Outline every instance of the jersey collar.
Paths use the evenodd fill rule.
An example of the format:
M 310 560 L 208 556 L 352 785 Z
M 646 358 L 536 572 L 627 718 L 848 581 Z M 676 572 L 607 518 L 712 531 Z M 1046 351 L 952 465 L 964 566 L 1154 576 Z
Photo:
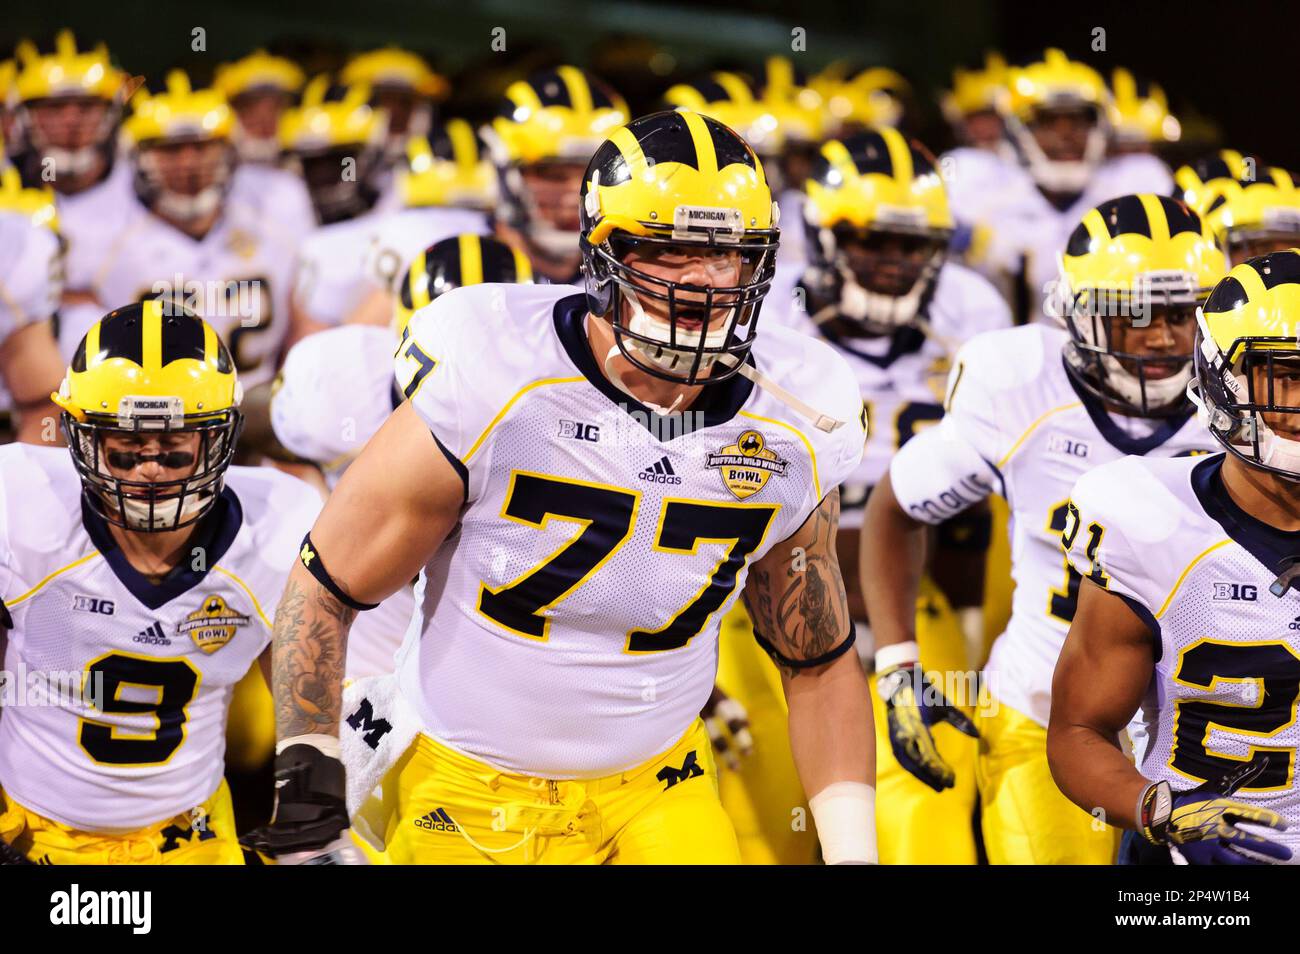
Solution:
M 558 300 L 552 313 L 556 333 L 568 357 L 593 387 L 661 440 L 671 440 L 700 429 L 722 425 L 732 419 L 747 402 L 754 385 L 749 379 L 737 374 L 716 385 L 706 386 L 697 401 L 677 420 L 671 421 L 653 411 L 613 385 L 598 366 L 589 346 L 584 321 L 589 306 L 585 294 L 578 294 Z M 747 356 L 746 361 L 752 364 L 752 357 Z
M 225 487 L 213 508 L 202 518 L 190 543 L 191 550 L 202 550 L 204 570 L 193 570 L 193 561 L 184 559 L 158 583 L 154 583 L 133 567 L 112 536 L 106 521 L 95 512 L 82 495 L 82 516 L 83 524 L 93 544 L 102 555 L 120 582 L 147 608 L 155 610 L 199 584 L 207 574 L 207 568 L 216 564 L 231 546 L 242 524 L 242 506 L 232 489 Z
M 1221 470 L 1226 455 L 1220 452 L 1196 464 L 1191 473 L 1191 486 L 1206 514 L 1216 521 L 1228 536 L 1253 556 L 1271 572 L 1280 572 L 1280 565 L 1283 559 L 1300 555 L 1300 531 L 1285 531 L 1264 523 L 1243 510 L 1232 499 L 1223 483 Z
M 1192 416 L 1193 410 L 1189 408 L 1181 414 L 1161 419 L 1159 426 L 1150 434 L 1144 437 L 1136 437 L 1127 433 L 1114 422 L 1101 400 L 1088 392 L 1078 384 L 1068 364 L 1062 356 L 1066 377 L 1075 393 L 1080 399 L 1094 425 L 1106 441 L 1124 454 L 1143 456 L 1160 446 L 1177 434 Z

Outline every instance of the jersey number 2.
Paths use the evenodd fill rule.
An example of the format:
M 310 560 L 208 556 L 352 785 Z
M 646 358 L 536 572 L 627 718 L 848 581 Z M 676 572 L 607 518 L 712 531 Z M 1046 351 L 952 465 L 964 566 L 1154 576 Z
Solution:
M 517 471 L 511 478 L 502 512 L 503 518 L 542 530 L 553 519 L 579 524 L 579 532 L 531 570 L 499 588 L 481 584 L 477 608 L 485 617 L 519 635 L 544 640 L 549 636 L 550 620 L 547 611 L 559 604 L 604 566 L 631 537 L 642 494 L 613 487 Z M 726 545 L 705 586 L 658 629 L 633 629 L 626 634 L 625 651 L 633 653 L 657 652 L 681 648 L 702 631 L 708 618 L 717 611 L 735 588 L 741 568 L 764 539 L 779 506 L 666 499 L 660 509 L 653 547 L 656 552 L 694 554 L 705 542 Z

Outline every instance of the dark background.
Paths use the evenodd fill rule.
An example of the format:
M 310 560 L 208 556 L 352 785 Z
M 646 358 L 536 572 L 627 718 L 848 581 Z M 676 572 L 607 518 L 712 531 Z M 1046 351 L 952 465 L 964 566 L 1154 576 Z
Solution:
M 337 67 L 350 52 L 394 42 L 420 52 L 454 81 L 448 112 L 479 119 L 510 77 L 537 67 L 568 61 L 594 69 L 627 95 L 635 111 L 649 108 L 670 82 L 716 67 L 753 67 L 769 54 L 786 53 L 810 73 L 839 57 L 896 68 L 914 83 L 917 97 L 910 129 L 938 150 L 951 144 L 934 98 L 949 82 L 953 66 L 978 64 L 987 49 L 1001 50 L 1011 62 L 1023 62 L 1055 44 L 1108 76 L 1117 65 L 1162 85 L 1189 134 L 1186 150 L 1196 151 L 1214 140 L 1292 169 L 1300 165 L 1300 135 L 1294 103 L 1300 47 L 1300 3 L 1012 2 L 919 0 L 712 0 L 706 3 L 645 0 L 320 0 L 305 5 L 267 0 L 222 0 L 200 4 L 111 1 L 7 4 L 0 25 L 0 56 L 24 35 L 46 43 L 61 26 L 72 26 L 81 41 L 105 40 L 121 66 L 156 83 L 168 67 L 183 66 L 203 81 L 216 65 L 260 45 L 293 55 L 313 70 Z M 806 30 L 806 51 L 790 53 L 792 28 Z M 491 52 L 492 30 L 505 29 L 506 52 Z M 192 30 L 206 30 L 206 52 L 191 51 Z M 1091 48 L 1096 28 L 1105 29 L 1105 52 Z

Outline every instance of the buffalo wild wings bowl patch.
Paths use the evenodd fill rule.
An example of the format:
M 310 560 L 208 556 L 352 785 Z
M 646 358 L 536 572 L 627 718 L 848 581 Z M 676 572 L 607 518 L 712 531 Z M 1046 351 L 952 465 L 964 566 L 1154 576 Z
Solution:
M 239 627 L 249 624 L 250 618 L 230 608 L 221 596 L 214 595 L 206 597 L 200 609 L 187 615 L 186 620 L 179 625 L 178 631 L 182 637 L 188 635 L 192 638 L 197 648 L 209 655 L 220 649 L 233 639 Z
M 735 443 L 722 447 L 719 452 L 708 454 L 706 467 L 719 469 L 724 486 L 738 499 L 743 500 L 761 491 L 773 475 L 781 476 L 786 473 L 788 462 L 779 458 L 775 453 L 767 448 L 763 435 L 755 430 L 747 430 L 740 435 Z

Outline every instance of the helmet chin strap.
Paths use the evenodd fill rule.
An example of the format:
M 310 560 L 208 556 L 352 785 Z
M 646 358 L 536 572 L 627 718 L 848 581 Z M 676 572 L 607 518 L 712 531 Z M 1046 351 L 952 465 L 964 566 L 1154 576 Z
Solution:
M 647 401 L 633 393 L 624 382 L 616 364 L 616 360 L 622 353 L 616 344 L 611 346 L 603 362 L 604 371 L 609 379 L 619 390 L 661 416 L 666 416 L 673 413 L 681 402 L 684 396 L 684 392 L 679 392 L 672 405 L 667 408 Z
M 202 189 L 197 195 L 189 196 L 169 191 L 162 191 L 157 199 L 158 213 L 165 217 L 185 222 L 199 220 L 216 211 L 220 205 L 225 191 L 220 184 L 215 184 Z
M 1021 124 L 1017 130 L 1017 139 L 1031 176 L 1039 187 L 1050 192 L 1079 193 L 1085 189 L 1094 170 L 1104 157 L 1106 146 L 1106 136 L 1100 126 L 1095 126 L 1089 133 L 1082 158 L 1078 160 L 1053 160 L 1048 157 L 1030 131 Z
M 1264 423 L 1261 415 L 1255 413 L 1249 422 L 1241 428 L 1248 431 L 1253 428 L 1260 448 L 1259 463 L 1288 473 L 1278 475 L 1294 482 L 1300 482 L 1300 441 L 1281 437 Z M 1186 395 L 1196 408 L 1199 422 L 1206 427 L 1225 432 L 1232 428 L 1233 422 L 1231 417 L 1206 401 L 1200 392 L 1199 381 L 1194 378 L 1187 384 Z
M 53 147 L 47 147 L 44 151 L 44 156 L 51 160 L 56 174 L 61 174 L 72 177 L 78 177 L 86 174 L 93 169 L 100 155 L 98 146 L 93 145 L 72 149 Z
M 273 163 L 280 157 L 280 147 L 276 137 L 262 138 L 257 138 L 246 135 L 239 135 L 236 140 L 236 147 L 239 158 L 245 162 L 258 163 Z

